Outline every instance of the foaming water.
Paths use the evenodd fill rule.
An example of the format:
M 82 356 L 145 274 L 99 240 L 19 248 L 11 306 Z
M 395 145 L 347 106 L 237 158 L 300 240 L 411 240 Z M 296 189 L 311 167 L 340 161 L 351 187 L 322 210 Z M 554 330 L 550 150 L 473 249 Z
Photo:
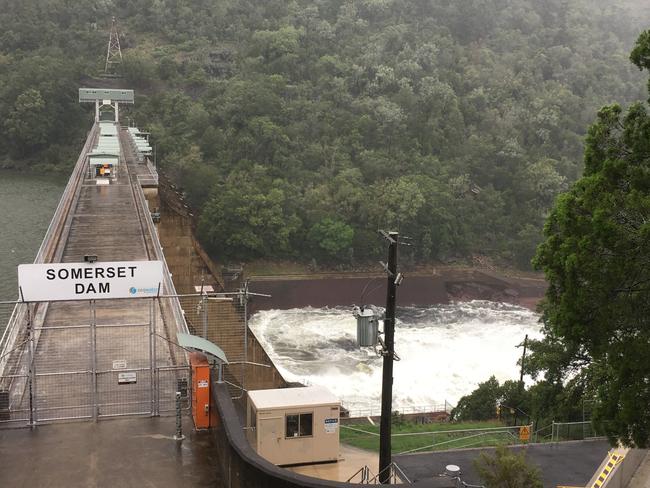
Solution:
M 516 363 L 522 352 L 518 346 L 527 334 L 532 338 L 542 337 L 537 314 L 529 310 L 508 304 L 484 301 L 474 301 L 422 308 L 398 308 L 395 338 L 396 352 L 402 359 L 394 364 L 393 407 L 399 408 L 437 404 L 447 401 L 453 404 L 462 396 L 472 391 L 479 383 L 494 375 L 501 381 L 518 378 L 519 369 Z M 356 345 L 356 322 L 349 308 L 305 309 L 261 311 L 251 317 L 250 326 L 286 380 L 325 386 L 338 396 L 348 408 L 375 408 L 380 405 L 382 360 L 369 348 L 359 349 Z

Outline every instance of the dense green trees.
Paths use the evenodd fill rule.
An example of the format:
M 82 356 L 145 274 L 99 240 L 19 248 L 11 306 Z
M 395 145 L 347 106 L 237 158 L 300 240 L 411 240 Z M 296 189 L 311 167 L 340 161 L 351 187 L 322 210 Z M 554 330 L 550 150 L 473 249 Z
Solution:
M 578 371 L 595 403 L 594 420 L 611 438 L 627 445 L 648 446 L 650 442 L 650 329 L 649 321 L 650 291 L 648 284 L 650 273 L 650 115 L 646 104 L 636 103 L 625 112 L 619 105 L 606 106 L 599 112 L 597 121 L 589 128 L 585 152 L 584 176 L 574 184 L 569 192 L 559 198 L 546 224 L 545 240 L 538 250 L 535 264 L 545 272 L 550 285 L 542 308 L 547 339 L 534 347 L 538 362 L 537 369 L 560 380 L 570 378 Z M 640 36 L 630 58 L 641 69 L 650 69 L 650 30 Z M 554 344 L 554 354 L 548 358 L 549 344 Z
M 535 420 L 541 420 L 537 415 L 539 412 L 529 391 L 518 381 L 507 380 L 502 385 L 493 375 L 487 381 L 480 383 L 476 389 L 471 393 L 462 397 L 450 415 L 454 421 L 483 420 L 499 419 L 510 424 L 514 424 L 515 418 L 520 426 L 535 419 L 531 414 L 536 414 Z
M 583 131 L 598 107 L 615 99 L 627 102 L 639 98 L 638 77 L 624 59 L 642 22 L 626 1 L 615 8 L 603 0 L 557 2 L 553 0 L 411 1 L 323 0 L 186 2 L 149 0 L 64 3 L 57 0 L 0 1 L 0 24 L 10 27 L 0 34 L 0 150 L 14 157 L 40 161 L 54 143 L 74 148 L 87 125 L 76 103 L 76 87 L 87 82 L 80 74 L 100 71 L 111 15 L 117 15 L 123 35 L 125 85 L 137 88 L 137 104 L 128 116 L 151 130 L 162 168 L 182 187 L 201 218 L 201 234 L 214 253 L 234 259 L 285 258 L 350 263 L 375 259 L 382 249 L 375 236 L 379 227 L 393 227 L 414 238 L 414 245 L 404 257 L 412 262 L 484 254 L 526 266 L 540 237 L 542 224 L 554 198 L 580 175 Z M 213 220 L 227 212 L 225 183 L 258 174 L 261 166 L 271 186 L 248 180 L 245 199 L 235 203 L 251 212 L 271 201 L 272 221 L 262 226 L 255 219 L 229 216 L 229 225 Z M 25 97 L 17 110 L 18 96 L 31 90 L 39 91 L 45 105 L 39 108 Z M 30 130 L 17 132 L 19 121 L 29 121 Z M 221 232 L 236 234 L 226 245 Z
M 452 412 L 452 416 L 453 420 L 488 420 L 497 418 L 498 414 L 497 409 L 500 403 L 500 386 L 498 380 L 493 376 L 486 381 L 480 384 L 471 394 L 462 397 Z

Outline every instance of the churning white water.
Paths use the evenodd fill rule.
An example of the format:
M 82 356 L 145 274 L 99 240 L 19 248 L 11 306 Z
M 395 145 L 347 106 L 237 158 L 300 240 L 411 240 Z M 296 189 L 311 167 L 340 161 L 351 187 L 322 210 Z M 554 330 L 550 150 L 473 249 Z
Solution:
M 531 338 L 542 337 L 537 314 L 527 309 L 507 304 L 484 301 L 472 301 L 422 308 L 398 308 L 395 338 L 396 352 L 402 359 L 394 365 L 393 407 L 397 409 L 438 404 L 445 401 L 455 404 L 460 397 L 472 391 L 479 383 L 494 375 L 501 381 L 519 378 L 519 369 L 516 363 L 523 350 L 515 346 L 522 343 L 526 333 Z M 356 345 L 356 322 L 350 308 L 301 309 L 260 311 L 251 318 L 250 326 L 286 380 L 325 386 L 342 399 L 344 405 L 351 409 L 379 408 L 380 402 L 382 360 L 369 348 L 359 349 Z

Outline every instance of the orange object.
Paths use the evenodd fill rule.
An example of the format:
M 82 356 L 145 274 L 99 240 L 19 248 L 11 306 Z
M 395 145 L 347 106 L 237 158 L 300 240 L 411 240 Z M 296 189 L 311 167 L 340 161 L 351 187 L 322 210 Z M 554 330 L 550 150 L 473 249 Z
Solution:
M 210 367 L 205 354 L 195 352 L 190 354 L 190 362 L 192 370 L 192 412 L 194 423 L 196 429 L 204 429 L 210 427 Z

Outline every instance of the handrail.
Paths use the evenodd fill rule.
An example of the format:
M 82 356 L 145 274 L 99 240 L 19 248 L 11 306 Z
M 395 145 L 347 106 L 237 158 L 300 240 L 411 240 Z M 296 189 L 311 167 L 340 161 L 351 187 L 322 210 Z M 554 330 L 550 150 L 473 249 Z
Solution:
M 510 434 L 506 431 L 501 431 L 499 432 L 480 432 L 476 434 L 447 440 L 442 442 L 432 444 L 412 449 L 398 453 L 399 455 L 411 453 L 444 445 L 451 444 L 451 443 L 480 437 L 493 434 Z M 462 447 L 467 447 L 466 445 Z
M 163 263 L 163 281 L 162 292 L 166 295 L 177 295 L 177 293 L 168 267 L 164 255 L 162 247 L 157 234 L 143 190 L 139 184 L 136 184 L 134 190 L 140 208 L 149 234 L 150 234 L 155 258 Z M 172 304 L 172 309 L 178 332 L 189 333 L 188 326 L 181 308 L 179 300 L 176 298 L 171 300 Z
M 370 471 L 369 466 L 365 465 L 362 467 L 354 473 L 351 477 L 347 479 L 346 483 L 351 483 L 353 479 L 354 479 L 358 476 L 357 475 L 361 474 L 361 479 L 360 484 L 363 484 L 367 482 L 370 478 Z
M 137 175 L 138 184 L 141 186 L 149 185 L 158 186 L 159 182 L 159 179 L 157 174 L 153 175 Z
M 406 482 L 407 484 L 411 484 L 411 482 L 401 469 L 395 462 L 391 462 L 390 464 L 383 469 L 376 475 L 372 478 L 368 480 L 367 484 L 375 484 L 379 480 L 382 473 L 389 471 L 389 482 L 393 481 L 397 481 L 398 476 L 402 482 Z
M 392 434 L 391 437 L 423 436 L 430 435 L 461 433 L 467 433 L 482 432 L 486 433 L 495 432 L 506 432 L 512 430 L 518 430 L 523 426 L 503 426 L 501 427 L 482 428 L 470 429 L 460 429 L 438 430 L 418 432 Z M 370 435 L 378 436 L 381 434 L 351 427 L 350 426 L 342 425 L 341 427 L 346 429 L 355 431 Z
M 444 403 L 433 404 L 429 405 L 419 405 L 402 407 L 401 409 L 396 409 L 395 411 L 402 415 L 411 415 L 431 413 L 450 413 L 454 406 L 446 400 Z M 368 407 L 364 409 L 348 409 L 348 418 L 359 418 L 377 416 L 381 413 L 379 408 Z

